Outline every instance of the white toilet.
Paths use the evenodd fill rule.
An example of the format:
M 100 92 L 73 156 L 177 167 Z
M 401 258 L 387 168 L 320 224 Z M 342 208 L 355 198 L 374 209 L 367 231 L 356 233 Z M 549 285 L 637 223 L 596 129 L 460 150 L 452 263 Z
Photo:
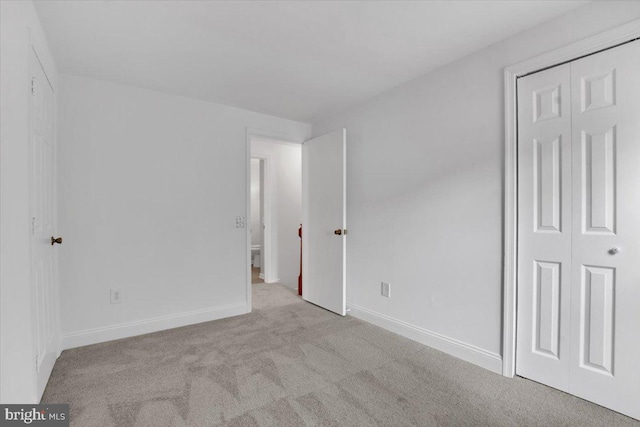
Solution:
M 258 245 L 252 245 L 251 248 L 251 260 L 252 266 L 257 268 L 261 266 L 261 245 L 257 244 Z

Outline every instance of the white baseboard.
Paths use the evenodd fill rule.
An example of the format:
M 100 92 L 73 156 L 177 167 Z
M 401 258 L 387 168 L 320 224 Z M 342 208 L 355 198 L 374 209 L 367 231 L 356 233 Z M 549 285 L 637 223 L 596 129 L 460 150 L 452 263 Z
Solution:
M 502 375 L 502 360 L 501 356 L 478 347 L 410 324 L 350 303 L 347 308 L 350 308 L 349 315 L 370 323 L 448 354 L 479 366 Z
M 219 307 L 188 312 L 148 319 L 81 331 L 63 335 L 62 340 L 62 345 L 63 349 L 69 349 L 103 342 L 145 334 L 204 322 L 216 320 L 248 313 L 251 311 L 247 306 L 246 302 L 242 303 Z
M 51 375 L 53 368 L 57 359 L 59 355 L 56 347 L 46 354 L 36 370 L 37 381 L 36 382 L 37 385 L 36 390 L 36 401 L 39 402 L 41 401 L 43 393 Z

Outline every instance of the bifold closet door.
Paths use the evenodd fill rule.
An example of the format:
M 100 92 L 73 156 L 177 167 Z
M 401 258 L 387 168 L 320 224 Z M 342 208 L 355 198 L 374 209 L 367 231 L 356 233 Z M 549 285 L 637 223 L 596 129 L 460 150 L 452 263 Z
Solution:
M 640 40 L 571 62 L 572 101 L 573 217 L 572 249 L 571 336 L 570 393 L 640 419 Z
M 571 109 L 570 66 L 566 64 L 518 80 L 518 168 L 519 172 L 518 187 L 518 272 L 517 373 L 567 392 L 569 385 L 570 337 L 571 242 Z
M 640 41 L 635 41 L 572 62 L 523 77 L 518 82 L 518 309 L 516 373 L 520 375 L 568 392 L 633 417 L 640 419 Z

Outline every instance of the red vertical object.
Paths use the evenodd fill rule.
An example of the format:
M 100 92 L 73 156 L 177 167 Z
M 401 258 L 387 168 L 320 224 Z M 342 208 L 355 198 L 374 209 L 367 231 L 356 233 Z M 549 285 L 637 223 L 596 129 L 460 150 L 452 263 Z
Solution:
M 302 223 L 298 231 L 298 234 L 301 240 L 300 243 L 300 273 L 298 279 L 298 294 L 302 296 Z

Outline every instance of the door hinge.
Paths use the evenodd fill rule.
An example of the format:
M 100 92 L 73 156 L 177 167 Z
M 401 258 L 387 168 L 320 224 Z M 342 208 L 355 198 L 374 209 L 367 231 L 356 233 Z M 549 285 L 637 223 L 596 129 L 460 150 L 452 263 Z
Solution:
M 32 217 L 31 226 L 32 224 L 32 235 L 35 235 L 35 230 L 36 218 L 34 217 Z
M 35 357 L 36 371 L 39 371 L 39 358 L 37 354 Z
M 34 75 L 31 80 L 31 91 L 32 95 L 35 95 L 35 84 L 36 78 Z

